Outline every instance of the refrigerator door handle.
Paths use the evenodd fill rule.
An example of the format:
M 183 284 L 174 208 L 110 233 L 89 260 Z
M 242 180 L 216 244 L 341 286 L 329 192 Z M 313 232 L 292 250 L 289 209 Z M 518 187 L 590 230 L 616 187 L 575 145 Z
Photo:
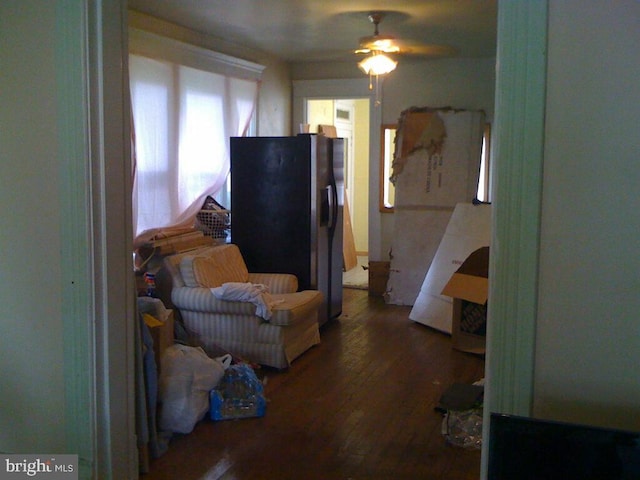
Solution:
M 333 185 L 326 185 L 326 191 L 328 203 L 328 228 L 333 229 L 336 221 L 335 196 Z

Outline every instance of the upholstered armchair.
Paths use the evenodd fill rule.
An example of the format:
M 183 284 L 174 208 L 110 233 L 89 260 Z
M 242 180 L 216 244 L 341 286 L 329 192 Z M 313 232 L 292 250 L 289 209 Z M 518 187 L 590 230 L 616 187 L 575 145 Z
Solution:
M 163 265 L 171 279 L 171 302 L 178 310 L 186 328 L 196 336 L 207 352 L 218 352 L 222 349 L 252 362 L 281 369 L 289 367 L 292 361 L 314 345 L 320 343 L 318 324 L 318 311 L 323 301 L 322 293 L 315 290 L 297 291 L 298 281 L 294 275 L 284 274 L 249 273 L 238 247 L 232 243 L 210 247 L 166 257 Z M 238 290 L 245 287 L 257 295 L 237 295 Z M 235 289 L 236 296 L 228 295 L 231 289 Z M 233 298 L 250 298 L 242 301 Z

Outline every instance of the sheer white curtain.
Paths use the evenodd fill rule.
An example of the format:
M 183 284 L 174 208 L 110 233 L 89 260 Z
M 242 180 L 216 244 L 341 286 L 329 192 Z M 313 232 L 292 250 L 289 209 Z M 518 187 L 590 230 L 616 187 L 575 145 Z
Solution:
M 257 102 L 258 81 L 245 80 L 132 54 L 129 61 L 132 106 L 135 136 L 136 168 L 134 175 L 133 207 L 134 231 L 137 238 L 143 238 L 161 228 L 190 224 L 207 195 L 214 195 L 225 183 L 229 170 L 229 137 L 245 135 Z

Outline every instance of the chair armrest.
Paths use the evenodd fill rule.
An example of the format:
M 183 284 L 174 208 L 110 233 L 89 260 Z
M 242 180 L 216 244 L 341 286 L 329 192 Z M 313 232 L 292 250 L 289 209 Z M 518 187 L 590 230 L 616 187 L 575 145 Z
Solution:
M 250 315 L 255 315 L 256 307 L 254 304 L 248 302 L 230 301 L 217 299 L 213 294 L 209 288 L 199 287 L 181 287 L 172 289 L 171 298 L 173 305 L 180 310 L 184 310 L 214 314 L 227 314 Z
M 298 287 L 298 281 L 296 276 L 291 274 L 271 273 L 249 273 L 249 282 L 256 284 L 264 284 L 269 288 L 269 292 L 272 294 L 293 293 L 297 291 Z

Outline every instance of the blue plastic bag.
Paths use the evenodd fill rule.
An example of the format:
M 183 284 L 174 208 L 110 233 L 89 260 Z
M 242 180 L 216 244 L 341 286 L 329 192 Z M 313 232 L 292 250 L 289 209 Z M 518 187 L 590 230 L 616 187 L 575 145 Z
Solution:
M 210 393 L 210 415 L 212 420 L 223 420 L 264 416 L 266 408 L 263 385 L 249 365 L 245 364 L 236 364 L 228 367 L 219 383 Z

